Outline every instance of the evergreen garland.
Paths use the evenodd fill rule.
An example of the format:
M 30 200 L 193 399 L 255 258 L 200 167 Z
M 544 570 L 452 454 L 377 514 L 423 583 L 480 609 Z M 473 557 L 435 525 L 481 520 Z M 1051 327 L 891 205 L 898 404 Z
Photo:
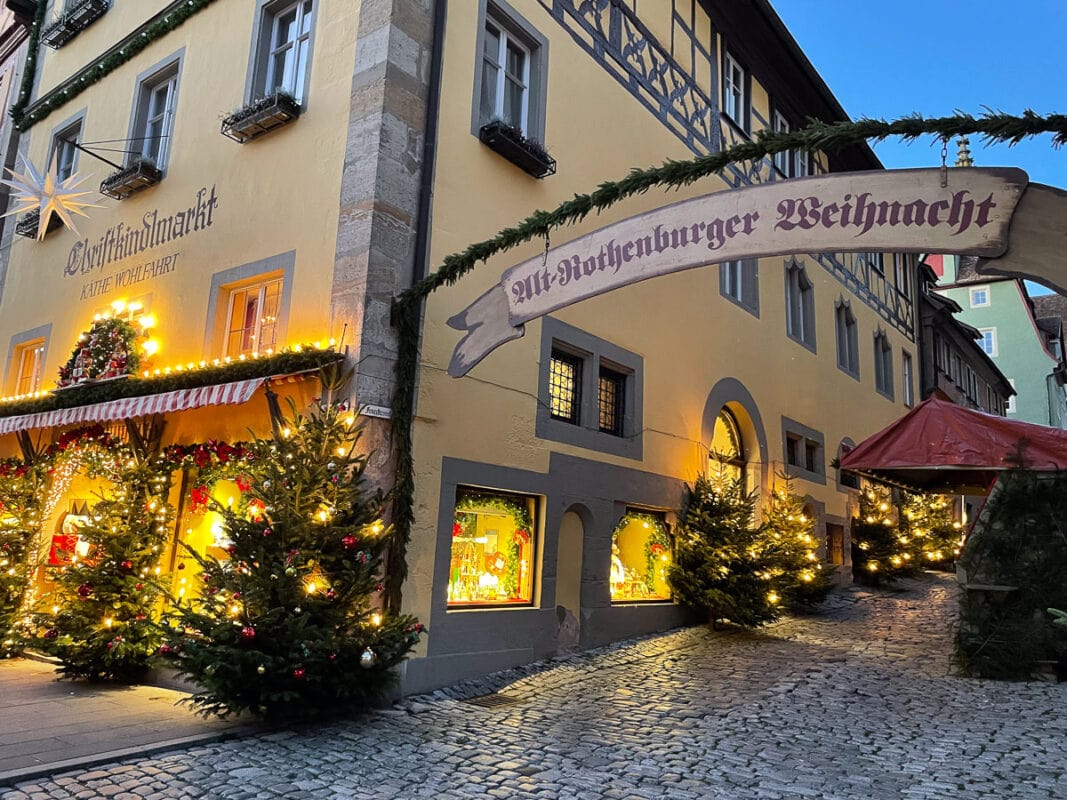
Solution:
M 438 269 L 395 298 L 393 312 L 398 341 L 393 402 L 393 430 L 396 465 L 393 508 L 395 535 L 388 565 L 386 598 L 391 608 L 399 609 L 401 588 L 407 576 L 406 550 L 414 520 L 414 471 L 412 433 L 415 390 L 419 360 L 420 319 L 422 302 L 439 287 L 454 284 L 483 261 L 527 242 L 547 236 L 555 229 L 580 222 L 593 211 L 599 213 L 623 200 L 656 188 L 677 189 L 719 172 L 731 164 L 757 160 L 787 150 L 833 151 L 868 140 L 881 141 L 895 136 L 910 142 L 928 134 L 943 138 L 978 134 L 985 143 L 1015 143 L 1050 132 L 1054 148 L 1067 144 L 1067 114 L 1040 115 L 1028 109 L 1018 116 L 987 110 L 979 117 L 961 112 L 947 117 L 927 118 L 917 114 L 891 121 L 863 118 L 857 121 L 829 123 L 813 120 L 805 127 L 789 132 L 757 131 L 749 141 L 686 161 L 669 161 L 657 167 L 633 170 L 622 180 L 604 182 L 592 193 L 576 195 L 550 211 L 538 210 L 517 224 L 499 231 L 493 238 L 469 245 L 464 251 L 447 256 Z
M 138 397 L 185 389 L 190 389 L 256 378 L 315 371 L 344 357 L 334 350 L 303 347 L 299 351 L 289 350 L 245 361 L 235 360 L 226 364 L 145 377 L 131 375 L 127 380 L 74 386 L 39 398 L 11 402 L 0 405 L 0 418 L 84 406 L 124 398 Z
M 157 40 L 175 29 L 216 0 L 178 0 L 158 13 L 134 36 L 121 43 L 103 56 L 87 65 L 31 105 L 29 101 L 37 68 L 40 35 L 44 20 L 46 3 L 41 0 L 30 38 L 30 48 L 19 98 L 9 111 L 20 131 L 26 131 L 38 122 L 129 61 Z
M 46 14 L 49 4 L 42 0 L 38 0 L 36 14 L 31 27 L 26 58 L 20 85 L 19 96 L 9 109 L 9 113 L 19 128 L 19 119 L 24 109 L 29 103 L 36 77 L 40 51 L 40 40 L 44 25 Z

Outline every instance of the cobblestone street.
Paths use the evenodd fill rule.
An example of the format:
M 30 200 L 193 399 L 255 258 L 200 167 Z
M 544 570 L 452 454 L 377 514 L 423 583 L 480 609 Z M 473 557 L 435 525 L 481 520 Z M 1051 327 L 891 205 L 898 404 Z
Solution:
M 255 736 L 52 777 L 0 791 L 3 800 L 50 798 L 403 798 L 797 798 L 1067 798 L 1067 684 L 977 682 L 951 676 L 949 658 L 956 585 L 945 577 L 930 577 L 893 592 L 848 591 L 831 598 L 819 616 L 787 619 L 758 633 L 710 633 L 704 629 L 684 630 L 497 676 L 489 683 L 459 687 L 346 722 Z M 515 702 L 485 709 L 457 699 L 495 690 Z

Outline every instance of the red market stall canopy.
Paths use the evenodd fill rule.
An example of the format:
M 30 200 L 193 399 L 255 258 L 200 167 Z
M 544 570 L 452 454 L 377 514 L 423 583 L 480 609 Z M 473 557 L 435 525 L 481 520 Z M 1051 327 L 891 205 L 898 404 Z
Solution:
M 841 458 L 840 467 L 876 481 L 924 491 L 944 493 L 987 494 L 999 473 L 1016 465 L 1039 471 L 1067 470 L 1067 431 L 1008 419 L 955 405 L 942 394 L 936 393 L 903 417 L 861 443 Z

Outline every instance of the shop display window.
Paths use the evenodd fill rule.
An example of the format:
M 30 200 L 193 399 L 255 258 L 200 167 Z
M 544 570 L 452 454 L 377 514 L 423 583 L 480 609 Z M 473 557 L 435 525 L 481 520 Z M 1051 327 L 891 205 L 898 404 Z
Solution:
M 448 602 L 451 607 L 531 604 L 533 599 L 534 546 L 536 499 L 526 496 L 467 489 L 457 491 L 457 499 L 452 528 Z
M 671 595 L 666 575 L 672 558 L 671 541 L 666 524 L 661 517 L 650 513 L 629 512 L 622 518 L 613 535 L 610 576 L 611 594 L 613 602 L 652 601 L 671 600 Z

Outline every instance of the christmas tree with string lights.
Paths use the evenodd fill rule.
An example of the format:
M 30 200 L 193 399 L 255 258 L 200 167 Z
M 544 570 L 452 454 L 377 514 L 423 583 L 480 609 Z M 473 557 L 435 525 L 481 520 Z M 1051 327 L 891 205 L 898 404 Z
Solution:
M 61 660 L 59 671 L 64 677 L 97 680 L 136 681 L 148 668 L 163 637 L 152 616 L 160 591 L 156 579 L 163 569 L 160 561 L 169 533 L 173 530 L 174 509 L 168 502 L 173 467 L 161 457 L 136 455 L 123 446 L 99 463 L 107 465 L 102 474 L 92 472 L 91 477 L 104 477 L 109 485 L 89 511 L 87 523 L 77 531 L 84 549 L 57 572 L 55 591 L 41 599 L 35 619 L 37 635 L 27 643 Z
M 43 493 L 43 469 L 26 464 L 16 458 L 0 462 L 0 538 L 0 658 L 16 652 L 20 645 L 16 629 L 16 624 L 30 576 L 29 549 L 32 538 L 38 535 L 40 506 Z
M 755 627 L 778 618 L 781 597 L 770 584 L 766 571 L 772 567 L 767 558 L 766 532 L 755 521 L 755 494 L 747 491 L 742 477 L 733 477 L 729 468 L 721 467 L 714 475 L 698 477 L 693 487 L 689 488 L 684 512 L 676 542 L 674 561 L 668 570 L 668 578 L 674 594 L 681 602 L 702 613 L 713 626 L 723 620 L 746 627 Z
M 168 640 L 160 650 L 173 658 L 179 670 L 204 688 L 191 699 L 198 712 L 223 716 L 244 711 L 272 720 L 324 717 L 363 705 L 383 693 L 395 681 L 395 669 L 418 641 L 422 627 L 413 617 L 389 614 L 375 602 L 380 595 L 380 569 L 391 531 L 382 521 L 384 496 L 367 488 L 364 475 L 370 454 L 360 451 L 360 427 L 352 410 L 334 398 L 347 379 L 324 369 L 324 396 L 310 413 L 277 420 L 274 436 L 246 445 L 248 472 L 242 502 L 232 507 L 214 506 L 221 515 L 229 559 L 218 559 L 190 551 L 202 570 L 201 597 L 176 601 L 170 613 Z
M 964 538 L 961 525 L 953 519 L 953 501 L 949 496 L 906 493 L 903 498 L 900 525 L 901 533 L 908 539 L 912 556 L 921 566 L 942 570 L 951 570 L 961 551 Z
M 812 606 L 824 600 L 831 587 L 832 571 L 818 558 L 819 543 L 815 534 L 815 520 L 805 513 L 803 498 L 794 493 L 791 476 L 780 475 L 764 514 L 763 538 L 764 546 L 763 556 L 767 564 L 764 569 L 770 584 L 787 606 L 793 609 Z
M 853 519 L 851 532 L 853 577 L 856 582 L 876 586 L 898 578 L 916 574 L 922 566 L 914 554 L 914 547 L 907 533 L 900 530 L 898 523 L 899 512 L 894 506 L 890 489 L 877 484 L 869 483 L 864 486 L 859 495 L 859 516 Z

